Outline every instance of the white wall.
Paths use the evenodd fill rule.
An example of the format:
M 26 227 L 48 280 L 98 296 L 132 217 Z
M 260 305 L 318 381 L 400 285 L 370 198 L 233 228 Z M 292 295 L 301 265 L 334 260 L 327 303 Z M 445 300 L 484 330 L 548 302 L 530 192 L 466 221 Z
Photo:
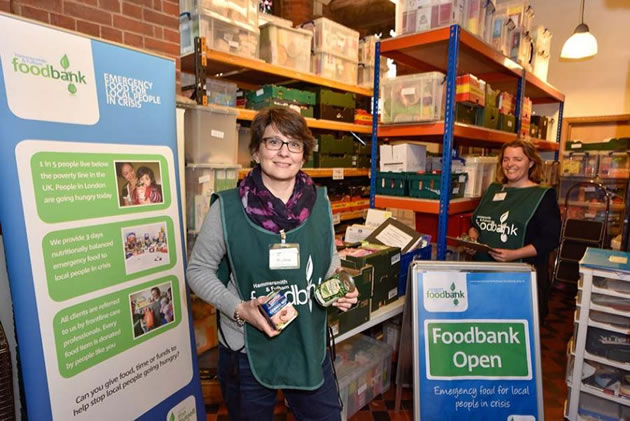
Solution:
M 624 114 L 630 114 L 630 0 L 586 0 L 585 7 L 584 20 L 598 41 L 598 54 L 592 58 L 579 61 L 560 60 L 560 54 L 563 44 L 573 32 L 579 21 L 580 0 L 529 0 L 536 12 L 534 25 L 543 25 L 550 29 L 553 35 L 548 81 L 566 95 L 564 117 Z

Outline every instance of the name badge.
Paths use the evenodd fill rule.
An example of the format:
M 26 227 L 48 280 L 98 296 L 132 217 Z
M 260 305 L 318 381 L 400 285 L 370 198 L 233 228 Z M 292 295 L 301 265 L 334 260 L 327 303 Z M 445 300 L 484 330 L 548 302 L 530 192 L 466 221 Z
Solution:
M 299 244 L 274 244 L 270 247 L 269 254 L 269 270 L 298 269 L 300 268 L 300 263 Z
M 505 200 L 507 193 L 508 192 L 500 192 L 495 194 L 492 200 L 495 201 L 501 201 Z

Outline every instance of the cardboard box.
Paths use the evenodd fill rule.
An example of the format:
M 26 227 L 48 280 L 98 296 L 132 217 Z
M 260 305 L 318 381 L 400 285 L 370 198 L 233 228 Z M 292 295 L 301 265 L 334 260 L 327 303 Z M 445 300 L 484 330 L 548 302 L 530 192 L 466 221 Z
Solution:
M 342 260 L 342 265 L 347 272 L 352 276 L 359 293 L 359 301 L 357 305 L 346 312 L 340 312 L 337 308 L 332 306 L 328 308 L 328 321 L 333 331 L 334 336 L 340 335 L 370 320 L 370 305 L 372 292 L 374 273 L 374 269 L 370 264 L 357 269 L 354 262 L 346 261 Z
M 347 249 L 340 252 L 342 259 L 350 261 L 361 267 L 369 264 L 374 267 L 374 278 L 372 291 L 371 312 L 375 311 L 384 306 L 394 301 L 398 298 L 398 278 L 400 270 L 400 248 L 383 246 L 368 243 L 364 246 L 358 249 Z M 373 254 L 361 255 L 361 249 L 373 250 Z
M 380 145 L 380 171 L 409 172 L 426 171 L 426 146 L 406 143 L 394 145 Z
M 484 106 L 485 104 L 485 90 L 486 82 L 478 78 L 471 74 L 465 74 L 467 75 L 458 76 L 456 80 L 456 102 L 471 103 L 469 104 Z

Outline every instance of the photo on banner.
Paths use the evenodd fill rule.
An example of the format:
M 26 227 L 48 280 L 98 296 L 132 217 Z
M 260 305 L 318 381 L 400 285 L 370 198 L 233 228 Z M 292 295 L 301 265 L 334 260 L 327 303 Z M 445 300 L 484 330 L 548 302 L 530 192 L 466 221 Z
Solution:
M 172 292 L 172 283 L 165 283 L 160 285 L 154 286 L 129 295 L 129 302 L 131 310 L 134 336 L 135 339 L 150 331 L 152 331 L 173 322 L 175 313 Z

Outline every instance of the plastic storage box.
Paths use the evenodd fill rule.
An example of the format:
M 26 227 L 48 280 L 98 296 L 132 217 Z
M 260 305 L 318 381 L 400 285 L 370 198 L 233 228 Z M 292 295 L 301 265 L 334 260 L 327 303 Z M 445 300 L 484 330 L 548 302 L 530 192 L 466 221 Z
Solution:
M 498 157 L 471 157 L 464 157 L 466 162 L 463 171 L 467 173 L 468 177 L 464 194 L 465 197 L 478 197 L 482 196 L 485 190 L 491 183 L 494 176 L 496 165 L 498 161 Z
M 236 164 L 238 154 L 238 140 L 236 120 L 238 111 L 210 105 L 206 107 L 187 108 L 184 116 L 185 144 L 185 155 L 187 163 Z
M 408 188 L 409 189 L 408 194 L 412 197 L 428 199 L 439 199 L 441 192 L 441 174 L 407 174 Z M 465 173 L 451 174 L 451 198 L 458 198 L 463 197 L 465 191 L 468 175 Z
M 201 16 L 199 30 L 200 35 L 206 37 L 208 48 L 229 53 L 236 55 L 257 59 L 259 54 L 259 31 L 257 27 L 251 29 L 245 25 L 233 23 L 221 16 L 213 14 Z
M 202 9 L 206 14 L 209 12 L 213 12 L 222 16 L 237 24 L 247 25 L 251 28 L 254 28 L 258 26 L 258 0 L 201 0 L 200 5 Z
M 321 17 L 301 25 L 302 28 L 311 31 L 313 35 L 312 49 L 316 52 L 332 54 L 353 62 L 358 62 L 358 55 L 359 33 L 327 18 Z
M 260 58 L 271 64 L 288 67 L 303 72 L 310 72 L 310 51 L 312 39 L 312 33 L 306 30 L 279 26 L 272 23 L 268 23 L 260 27 Z
M 235 83 L 214 79 L 206 79 L 206 86 L 208 97 L 208 101 L 209 103 L 233 107 L 236 107 L 236 94 L 238 89 Z
M 425 31 L 454 24 L 462 24 L 464 17 L 465 0 L 401 0 L 396 3 L 396 33 L 400 35 Z
M 374 82 L 374 78 L 375 66 L 361 63 L 358 63 L 358 85 L 362 87 L 367 87 L 371 88 Z M 380 72 L 379 74 L 381 82 L 387 75 L 388 71 L 388 66 L 381 61 Z
M 408 189 L 407 180 L 407 173 L 383 172 L 377 172 L 376 194 L 396 196 L 407 196 Z
M 444 86 L 445 74 L 438 72 L 430 72 L 397 77 L 393 79 L 385 79 L 382 83 L 380 95 L 383 106 L 382 117 L 382 123 L 424 121 L 433 121 L 442 119 L 443 113 L 442 105 L 444 94 Z
M 375 57 L 375 46 L 376 42 L 380 40 L 377 36 L 372 35 L 359 39 L 359 56 L 358 58 L 359 62 L 368 65 L 374 65 Z M 387 60 L 384 56 L 381 60 Z
M 314 54 L 311 58 L 311 71 L 316 74 L 324 78 L 332 79 L 336 81 L 353 85 L 357 85 L 358 75 L 358 61 L 347 59 L 342 56 L 325 52 L 322 50 L 316 50 Z
M 226 166 L 215 166 L 211 164 L 189 164 L 186 168 L 186 195 L 187 217 L 187 228 L 189 232 L 196 233 L 200 231 L 202 224 L 209 209 L 211 194 L 236 187 L 238 179 L 238 171 L 241 167 L 240 165 Z
M 347 420 L 375 397 L 387 391 L 391 383 L 391 370 L 393 349 L 391 345 L 374 339 L 365 335 L 358 334 L 344 341 L 337 345 L 335 367 L 339 384 L 339 390 L 343 404 L 342 420 Z
M 628 178 L 630 175 L 630 165 L 629 154 L 626 152 L 614 152 L 602 156 L 600 162 L 599 174 L 603 177 L 620 178 Z

